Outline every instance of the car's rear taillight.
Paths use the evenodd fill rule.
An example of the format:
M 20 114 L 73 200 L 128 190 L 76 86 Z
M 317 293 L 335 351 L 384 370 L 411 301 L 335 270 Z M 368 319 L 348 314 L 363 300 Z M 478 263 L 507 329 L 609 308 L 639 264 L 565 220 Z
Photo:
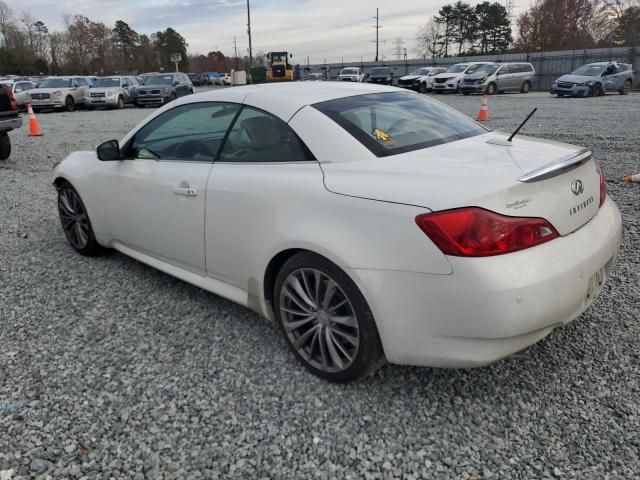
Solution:
M 498 214 L 494 212 L 475 207 L 464 208 L 421 215 L 416 218 L 416 223 L 421 229 L 436 245 L 445 255 L 465 257 L 482 257 L 500 255 L 518 251 L 542 244 L 559 237 L 558 231 L 546 220 L 541 218 L 511 217 Z
M 11 87 L 9 85 L 7 88 L 7 96 L 9 100 L 10 105 L 10 109 L 13 111 L 17 111 L 17 104 Z
M 602 206 L 605 201 L 606 197 L 606 182 L 603 171 L 599 163 L 596 162 L 597 169 L 598 175 L 599 173 L 600 191 L 600 200 L 599 205 Z

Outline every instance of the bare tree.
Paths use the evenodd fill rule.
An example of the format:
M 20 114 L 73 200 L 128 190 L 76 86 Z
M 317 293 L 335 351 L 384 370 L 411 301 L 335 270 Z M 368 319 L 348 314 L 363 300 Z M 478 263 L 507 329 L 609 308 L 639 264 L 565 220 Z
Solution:
M 4 1 L 0 0 L 0 33 L 3 35 L 6 47 L 9 48 L 11 47 L 9 36 L 9 32 L 13 25 L 13 11 Z
M 417 36 L 417 49 L 420 54 L 431 58 L 440 57 L 443 55 L 444 48 L 442 42 L 442 24 L 435 21 L 432 17 L 428 22 L 419 29 Z

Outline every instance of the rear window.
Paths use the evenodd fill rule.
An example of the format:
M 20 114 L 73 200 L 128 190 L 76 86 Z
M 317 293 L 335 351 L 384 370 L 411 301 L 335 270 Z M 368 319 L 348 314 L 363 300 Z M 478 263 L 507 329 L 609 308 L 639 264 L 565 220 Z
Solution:
M 462 114 L 440 103 L 420 95 L 407 92 L 393 92 L 355 96 L 318 103 L 312 106 L 340 125 L 379 158 L 426 148 L 483 134 L 488 131 Z

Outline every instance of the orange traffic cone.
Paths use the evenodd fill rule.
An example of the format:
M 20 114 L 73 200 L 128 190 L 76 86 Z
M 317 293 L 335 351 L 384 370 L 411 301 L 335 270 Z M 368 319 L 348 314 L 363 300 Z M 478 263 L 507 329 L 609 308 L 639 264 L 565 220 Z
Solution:
M 31 104 L 27 104 L 28 113 L 29 119 L 29 136 L 42 136 L 42 131 L 33 111 Z
M 477 121 L 483 121 L 481 122 L 487 121 L 489 120 L 488 103 L 488 96 L 484 93 L 480 111 L 477 117 Z
M 640 183 L 640 172 L 639 174 L 631 175 L 623 177 L 623 182 L 632 183 Z

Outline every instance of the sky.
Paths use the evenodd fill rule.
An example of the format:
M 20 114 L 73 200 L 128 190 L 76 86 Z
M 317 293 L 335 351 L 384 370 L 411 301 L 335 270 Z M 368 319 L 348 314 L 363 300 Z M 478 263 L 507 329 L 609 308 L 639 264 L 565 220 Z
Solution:
M 344 62 L 375 59 L 375 24 L 376 4 L 368 0 L 250 0 L 253 52 L 288 51 L 294 54 L 294 63 L 306 63 L 308 55 L 311 64 Z M 17 15 L 24 11 L 42 21 L 52 30 L 64 29 L 64 14 L 81 14 L 112 27 L 119 18 L 123 20 L 139 33 L 151 33 L 171 26 L 187 39 L 189 52 L 205 54 L 218 49 L 228 56 L 234 56 L 234 35 L 237 39 L 238 55 L 245 56 L 248 49 L 246 0 L 24 0 L 10 4 Z M 380 2 L 380 40 L 380 59 L 396 59 L 396 40 L 400 38 L 409 58 L 416 57 L 416 38 L 419 26 L 423 24 L 445 4 L 454 2 L 443 0 L 396 0 Z M 518 0 L 515 13 L 525 5 L 529 0 Z M 481 0 L 468 0 L 473 5 Z

